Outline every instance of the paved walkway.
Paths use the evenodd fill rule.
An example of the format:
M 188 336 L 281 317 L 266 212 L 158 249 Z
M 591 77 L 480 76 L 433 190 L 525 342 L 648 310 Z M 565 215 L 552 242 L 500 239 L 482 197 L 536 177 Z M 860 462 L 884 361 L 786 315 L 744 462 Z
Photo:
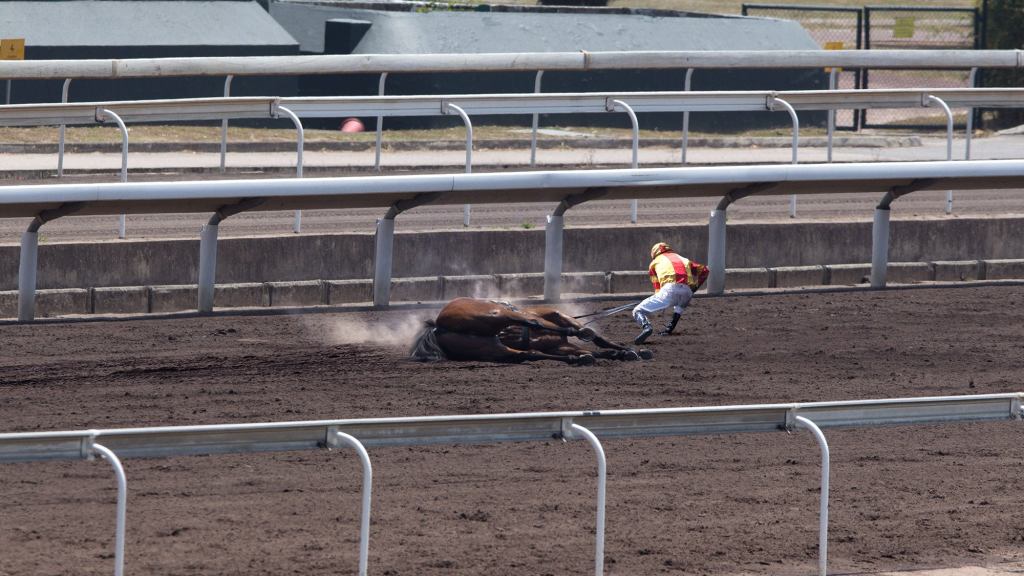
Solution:
M 875 139 L 879 144 L 868 146 L 861 145 L 853 138 L 843 138 L 847 145 L 834 148 L 833 160 L 837 162 L 943 160 L 947 157 L 945 138 L 920 138 L 920 145 L 906 146 L 907 139 Z M 538 150 L 537 158 L 538 167 L 581 166 L 630 166 L 631 150 L 627 141 L 619 148 L 590 148 L 587 141 L 573 140 L 570 147 Z M 752 145 L 690 147 L 687 156 L 688 164 L 787 163 L 793 158 L 790 147 Z M 219 166 L 219 153 L 183 151 L 165 152 L 132 152 L 129 145 L 128 171 L 216 171 Z M 465 166 L 465 150 L 384 150 L 381 164 L 385 169 L 442 167 L 457 168 Z M 323 151 L 312 142 L 303 153 L 303 164 L 307 170 L 338 169 L 372 169 L 376 155 L 372 149 L 357 151 Z M 245 152 L 243 144 L 230 144 L 226 163 L 232 172 L 254 170 L 288 170 L 296 165 L 296 153 L 292 151 L 270 152 Z M 972 159 L 1001 159 L 1024 158 L 1024 134 L 975 138 L 972 145 Z M 44 175 L 56 171 L 57 155 L 53 153 L 0 153 L 0 172 Z M 110 171 L 115 177 L 121 166 L 121 153 L 113 147 L 107 152 L 67 153 L 63 167 L 70 173 Z M 530 154 L 528 149 L 475 149 L 471 155 L 474 169 L 492 169 L 498 167 L 525 168 L 529 166 Z M 644 146 L 638 151 L 639 166 L 678 165 L 681 160 L 680 148 Z M 828 161 L 826 148 L 804 146 L 798 152 L 798 161 L 812 163 Z M 952 159 L 965 159 L 965 139 L 954 140 Z

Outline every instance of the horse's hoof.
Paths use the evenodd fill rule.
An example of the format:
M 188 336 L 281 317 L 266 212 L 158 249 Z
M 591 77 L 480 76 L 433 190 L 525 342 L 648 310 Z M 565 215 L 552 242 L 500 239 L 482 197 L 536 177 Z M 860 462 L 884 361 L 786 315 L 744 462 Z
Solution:
M 641 358 L 640 354 L 636 351 L 632 350 L 626 350 L 622 352 L 621 360 L 626 361 L 639 361 Z
M 588 327 L 584 327 L 577 332 L 576 337 L 583 341 L 588 342 L 592 341 L 597 335 L 595 331 Z
M 652 351 L 648 349 L 639 349 L 638 352 L 639 358 L 645 360 L 649 360 L 653 359 L 654 355 Z
M 596 360 L 594 356 L 589 354 L 585 354 L 577 357 L 577 365 L 582 366 L 590 366 L 595 364 Z

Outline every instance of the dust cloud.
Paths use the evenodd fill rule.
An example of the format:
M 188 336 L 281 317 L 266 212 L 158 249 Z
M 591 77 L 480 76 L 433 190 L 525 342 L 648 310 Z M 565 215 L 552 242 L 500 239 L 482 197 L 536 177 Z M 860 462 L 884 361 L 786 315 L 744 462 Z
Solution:
M 376 322 L 369 322 L 341 316 L 328 325 L 324 333 L 325 344 L 332 345 L 357 344 L 404 349 L 411 346 L 416 337 L 425 327 L 425 320 L 433 318 L 437 314 L 425 313 L 421 315 L 413 315 Z

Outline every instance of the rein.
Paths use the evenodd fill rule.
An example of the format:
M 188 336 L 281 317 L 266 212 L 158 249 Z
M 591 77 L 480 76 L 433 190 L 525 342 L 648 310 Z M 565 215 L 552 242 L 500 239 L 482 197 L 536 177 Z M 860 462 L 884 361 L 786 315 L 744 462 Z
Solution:
M 575 319 L 580 319 L 594 316 L 596 317 L 584 323 L 586 325 L 600 319 L 634 307 L 640 302 L 638 301 L 590 313 L 572 317 Z

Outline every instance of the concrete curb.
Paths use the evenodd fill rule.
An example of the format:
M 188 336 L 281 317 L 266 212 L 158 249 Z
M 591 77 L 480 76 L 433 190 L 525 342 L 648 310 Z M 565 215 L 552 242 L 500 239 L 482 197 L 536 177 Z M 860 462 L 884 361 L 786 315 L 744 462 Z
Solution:
M 166 315 L 194 310 L 197 305 L 197 286 L 182 285 L 76 288 L 37 291 L 37 316 L 41 318 L 74 315 Z M 216 286 L 215 302 L 219 310 L 272 308 L 304 310 L 311 307 L 371 309 L 372 279 L 225 284 Z M 543 273 L 460 276 L 437 276 L 393 279 L 391 288 L 392 300 L 397 304 L 444 302 L 459 296 L 539 300 L 543 291 Z M 726 284 L 731 295 L 738 292 L 777 293 L 790 289 L 820 289 L 845 290 L 867 288 L 870 264 L 833 265 L 727 269 Z M 892 284 L 971 285 L 1008 283 L 1014 285 L 1024 282 L 1024 259 L 891 263 L 886 277 Z M 647 271 L 570 272 L 562 275 L 564 300 L 643 297 L 651 292 Z M 0 290 L 0 318 L 12 318 L 17 316 L 18 292 Z
M 41 324 L 53 324 L 147 320 L 183 319 L 205 317 L 266 316 L 360 312 L 380 310 L 405 311 L 440 309 L 447 302 L 438 300 L 421 302 L 395 302 L 385 309 L 366 304 L 355 304 L 285 307 L 255 307 L 219 308 L 208 314 L 201 314 L 195 311 L 143 314 L 96 314 L 38 318 L 32 323 Z M 1024 286 L 1024 279 L 1018 280 L 995 280 L 964 282 L 924 282 L 913 284 L 891 284 L 881 289 L 874 289 L 869 286 L 814 286 L 795 288 L 727 290 L 722 296 L 713 296 L 703 293 L 696 294 L 695 299 L 712 298 L 734 298 L 807 294 L 825 294 L 876 291 L 903 291 L 925 289 L 949 289 Z M 578 303 L 638 300 L 647 296 L 649 292 L 642 293 L 585 295 L 576 295 L 571 298 L 562 298 L 562 303 Z M 511 303 L 527 305 L 541 303 L 540 299 L 524 299 L 510 299 Z M 0 326 L 20 324 L 16 319 L 0 319 Z

